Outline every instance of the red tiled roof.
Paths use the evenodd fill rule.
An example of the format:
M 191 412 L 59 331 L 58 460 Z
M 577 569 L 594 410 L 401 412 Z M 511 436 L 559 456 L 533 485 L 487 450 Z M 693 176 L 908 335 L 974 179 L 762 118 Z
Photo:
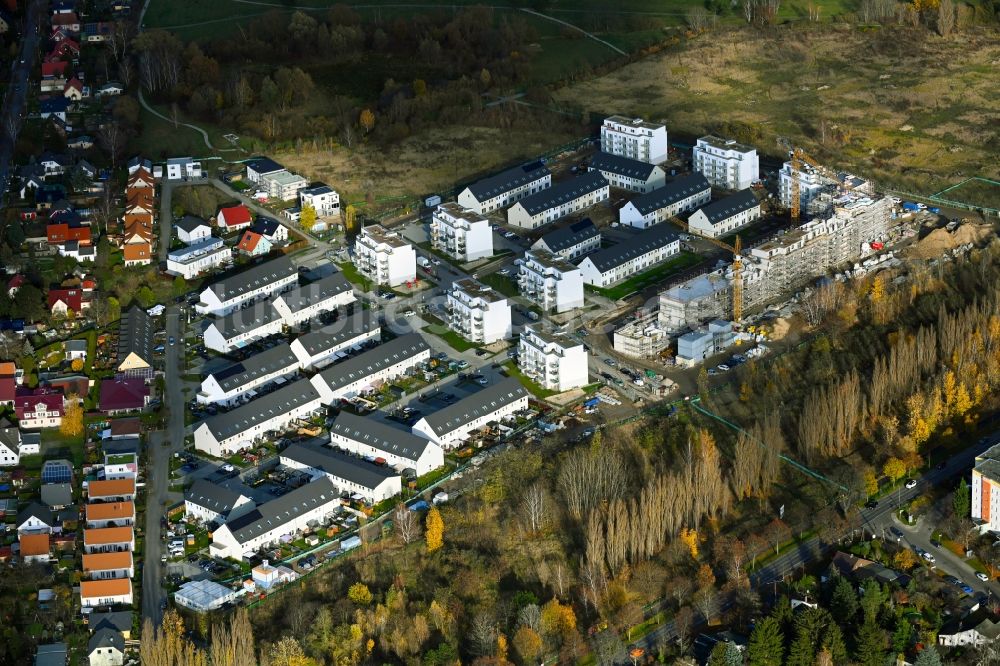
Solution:
M 142 242 L 140 243 L 132 243 L 124 245 L 123 252 L 125 261 L 151 261 L 151 250 L 148 242 Z M 102 385 L 102 395 L 104 394 Z M 103 396 L 102 403 L 103 405 Z
M 104 412 L 134 409 L 139 409 L 144 406 L 146 397 L 150 392 L 143 379 L 137 378 L 125 378 L 115 381 L 105 381 L 101 383 L 99 409 Z
M 232 207 L 222 208 L 219 212 L 219 218 L 223 219 L 226 226 L 237 226 L 243 224 L 249 224 L 252 220 L 252 215 L 250 210 L 243 204 Z
M 132 591 L 131 581 L 125 577 L 120 579 L 112 579 L 88 581 L 81 581 L 80 586 L 80 590 L 81 598 L 85 599 L 94 598 L 103 598 L 129 595 Z
M 47 411 L 53 411 L 62 416 L 63 410 L 63 393 L 46 389 L 37 389 L 33 391 L 28 389 L 20 389 L 15 396 L 15 414 L 19 420 L 34 417 L 36 405 L 43 404 Z
M 84 529 L 84 544 L 88 546 L 93 545 L 107 545 L 131 542 L 134 538 L 133 527 L 109 527 L 107 528 Z
M 88 497 L 93 498 L 123 496 L 135 493 L 135 480 L 130 478 L 124 479 L 98 480 L 89 482 L 87 486 L 88 493 Z
M 55 288 L 49 290 L 47 298 L 50 311 L 58 301 L 62 301 L 71 309 L 78 313 L 81 311 L 83 300 L 83 292 L 79 289 L 69 289 Z
M 248 230 L 247 230 L 242 237 L 237 246 L 238 249 L 245 252 L 252 253 L 256 248 L 262 237 L 261 234 Z
M 91 229 L 89 225 L 82 225 L 74 226 L 64 223 L 59 223 L 55 224 L 48 224 L 46 228 L 47 238 L 49 244 L 59 244 L 74 240 L 88 245 L 91 241 Z
M 20 536 L 20 548 L 22 557 L 44 555 L 50 553 L 49 535 L 47 532 L 42 534 L 24 534 Z
M 43 77 L 54 77 L 61 76 L 65 73 L 68 63 L 64 61 L 45 62 L 41 66 L 41 73 Z
M 131 551 L 122 551 L 118 552 L 84 554 L 82 564 L 84 572 L 113 570 L 116 569 L 127 569 L 133 567 L 133 557 Z

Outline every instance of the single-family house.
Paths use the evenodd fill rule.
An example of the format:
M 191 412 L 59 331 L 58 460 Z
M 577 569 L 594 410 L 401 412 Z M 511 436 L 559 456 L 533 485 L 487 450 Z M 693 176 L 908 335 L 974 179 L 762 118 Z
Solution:
M 66 122 L 66 114 L 71 104 L 70 100 L 62 96 L 57 97 L 51 97 L 41 101 L 39 105 L 40 116 L 43 120 L 54 117 Z
M 87 652 L 89 666 L 120 666 L 124 665 L 125 640 L 120 632 L 107 628 L 102 628 L 95 632 L 88 641 Z
M 115 380 L 106 380 L 101 383 L 100 390 L 99 408 L 102 413 L 111 415 L 124 413 L 143 409 L 150 401 L 150 390 L 144 379 L 137 377 L 123 377 Z
M 271 175 L 279 172 L 286 171 L 284 167 L 269 158 L 261 156 L 257 156 L 246 161 L 246 169 L 247 179 L 252 183 L 259 183 L 264 176 Z
M 265 255 L 271 251 L 272 247 L 271 241 L 259 234 L 247 228 L 235 248 L 242 254 L 246 256 L 253 257 Z
M 258 217 L 251 227 L 252 231 L 262 236 L 268 240 L 273 244 L 287 241 L 288 237 L 288 229 L 278 221 L 272 218 L 264 217 Z
M 191 215 L 185 215 L 175 223 L 176 232 L 179 240 L 188 245 L 192 245 L 203 242 L 211 237 L 211 227 L 206 221 L 198 217 Z
M 251 225 L 253 221 L 253 217 L 249 208 L 242 204 L 235 206 L 221 208 L 216 216 L 217 224 L 220 228 L 229 232 L 245 229 Z
M 72 494 L 72 485 L 69 483 L 46 483 L 41 486 L 40 493 L 42 503 L 47 506 L 52 510 L 61 510 L 67 507 L 73 503 Z
M 60 427 L 64 411 L 63 396 L 61 392 L 43 388 L 41 389 L 19 389 L 15 397 L 15 412 L 20 429 L 34 429 Z
M 44 563 L 49 561 L 51 549 L 50 537 L 50 533 L 26 533 L 19 536 L 20 559 L 25 563 Z
M 29 505 L 19 512 L 15 523 L 16 531 L 20 534 L 48 533 L 53 532 L 57 524 L 50 509 L 46 506 L 38 502 L 31 502 Z

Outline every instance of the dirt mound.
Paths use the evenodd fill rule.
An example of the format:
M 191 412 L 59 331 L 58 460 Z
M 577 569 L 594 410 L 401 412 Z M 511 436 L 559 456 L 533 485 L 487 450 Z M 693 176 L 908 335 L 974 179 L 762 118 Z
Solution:
M 782 317 L 779 317 L 773 321 L 771 334 L 770 335 L 771 340 L 775 341 L 780 340 L 786 336 L 790 328 L 790 324 L 788 320 Z
M 952 237 L 956 245 L 963 245 L 969 243 L 977 244 L 988 236 L 992 231 L 990 225 L 980 225 L 967 223 L 962 225 L 953 233 Z
M 991 233 L 990 226 L 967 223 L 962 225 L 952 233 L 943 228 L 935 229 L 916 244 L 913 249 L 914 256 L 923 259 L 932 259 L 940 256 L 956 247 L 970 243 L 977 244 Z

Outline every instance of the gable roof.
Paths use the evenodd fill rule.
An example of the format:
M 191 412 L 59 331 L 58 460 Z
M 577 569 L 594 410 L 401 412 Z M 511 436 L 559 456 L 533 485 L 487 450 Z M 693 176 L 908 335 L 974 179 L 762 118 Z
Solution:
M 131 551 L 116 551 L 118 552 L 95 553 L 85 553 L 82 557 L 82 567 L 84 572 L 113 570 L 114 569 L 127 569 L 133 567 L 133 557 Z
M 192 215 L 186 215 L 174 223 L 179 228 L 189 233 L 190 233 L 201 227 L 210 227 L 208 222 L 199 217 Z
M 117 350 L 117 360 L 119 364 L 133 354 L 150 366 L 152 362 L 152 353 L 155 330 L 152 318 L 139 305 L 134 305 L 122 315 L 119 326 L 119 334 Z
M 253 224 L 251 228 L 252 231 L 266 237 L 271 237 L 276 233 L 281 225 L 278 221 L 267 217 L 258 217 Z
M 7 425 L 6 427 L 0 427 L 0 447 L 5 447 L 14 455 L 18 454 L 21 441 L 21 434 L 19 429 L 14 426 Z M 11 384 L 11 400 L 13 400 L 15 394 L 13 378 L 10 378 Z M 7 424 L 6 420 L 2 423 Z
M 288 343 L 281 343 L 271 348 L 249 357 L 242 361 L 232 364 L 210 374 L 223 390 L 227 393 L 252 382 L 262 376 L 271 374 L 280 370 L 297 367 L 298 361 Z
M 120 653 L 124 652 L 125 643 L 121 632 L 105 627 L 94 632 L 88 643 L 88 655 L 93 653 L 98 649 L 113 649 Z
M 226 226 L 235 226 L 250 223 L 252 220 L 252 214 L 248 207 L 242 204 L 236 206 L 220 208 L 217 218 L 223 218 L 223 221 Z
M 249 308 L 238 309 L 231 313 L 211 322 L 210 326 L 214 328 L 227 340 L 247 332 L 252 331 L 282 318 L 270 302 L 260 302 Z
M 240 434 L 253 427 L 276 417 L 281 416 L 305 404 L 319 400 L 320 396 L 308 379 L 302 379 L 255 399 L 231 411 L 214 416 L 203 422 L 217 440 L 222 441 Z
M 339 500 L 339 493 L 331 480 L 326 477 L 321 477 L 282 496 L 271 500 L 242 516 L 227 522 L 226 526 L 238 543 L 245 543 L 249 540 L 280 528 L 293 518 L 323 505 Z
M 540 237 L 535 245 L 542 244 L 552 252 L 556 253 L 595 237 L 600 237 L 600 231 L 588 217 L 566 226 L 547 233 Z
M 289 460 L 322 471 L 372 491 L 387 479 L 399 476 L 394 470 L 376 465 L 360 458 L 327 446 L 314 446 L 297 443 L 288 447 L 280 453 L 280 459 Z
M 228 276 L 212 284 L 207 287 L 223 302 L 237 298 L 245 293 L 297 274 L 297 270 L 289 258 L 284 255 L 276 259 L 255 265 L 243 272 Z
M 364 445 L 371 446 L 380 451 L 411 460 L 417 460 L 427 448 L 429 440 L 391 426 L 375 419 L 358 416 L 346 411 L 341 411 L 330 428 L 331 434 L 335 433 Z
M 31 502 L 27 507 L 18 513 L 16 520 L 16 525 L 19 526 L 30 518 L 35 518 L 48 526 L 53 526 L 53 516 L 51 510 L 46 506 L 37 502 Z
M 638 211 L 642 215 L 646 215 L 655 211 L 679 202 L 701 192 L 710 191 L 711 187 L 706 178 L 701 173 L 695 173 L 677 178 L 664 186 L 646 194 L 634 198 L 630 202 Z
M 300 336 L 296 340 L 310 357 L 314 357 L 347 341 L 374 330 L 380 329 L 380 323 L 378 316 L 367 311 L 362 310 L 340 319 L 336 323 Z
M 133 501 L 118 502 L 90 503 L 86 504 L 86 521 L 111 520 L 120 520 L 136 517 L 135 506 Z
M 87 485 L 87 494 L 89 498 L 112 497 L 130 495 L 135 495 L 135 480 L 131 478 L 122 478 L 124 479 L 100 480 L 90 481 Z
M 351 385 L 383 369 L 394 365 L 431 349 L 423 337 L 415 333 L 410 333 L 381 344 L 373 349 L 351 357 L 322 371 L 318 374 L 334 392 Z
M 746 189 L 739 192 L 704 206 L 700 210 L 707 218 L 709 223 L 714 225 L 731 217 L 761 205 L 751 189 Z
M 22 534 L 19 538 L 21 557 L 47 555 L 50 551 L 50 535 L 46 533 L 38 534 Z
M 106 627 L 122 632 L 128 631 L 131 632 L 132 628 L 132 613 L 127 611 L 119 611 L 117 612 L 94 612 L 89 615 L 88 622 L 89 629 L 93 632 Z
M 602 273 L 659 248 L 679 240 L 679 235 L 674 229 L 667 225 L 656 225 L 610 247 L 602 249 L 584 259 L 585 263 L 588 259 Z
M 529 393 L 516 378 L 509 377 L 453 404 L 428 415 L 423 418 L 435 433 L 443 435 L 467 424 L 474 420 L 491 413 L 524 397 L 529 397 Z
M 256 248 L 258 244 L 264 237 L 260 234 L 248 229 L 244 233 L 237 245 L 237 249 L 246 252 L 253 252 Z
M 123 251 L 123 257 L 125 261 L 141 261 L 151 259 L 151 249 L 147 240 L 139 243 L 129 243 L 124 246 Z
M 600 172 L 593 171 L 552 186 L 517 202 L 529 215 L 535 215 L 563 204 L 608 186 L 608 182 Z
M 84 544 L 88 546 L 91 545 L 104 545 L 131 542 L 134 538 L 133 527 L 106 527 L 104 528 L 92 528 L 84 529 Z
M 228 514 L 236 505 L 242 495 L 223 486 L 212 483 L 204 479 L 197 479 L 184 494 L 184 500 L 220 514 Z
M 132 592 L 131 580 L 127 578 L 111 579 L 85 581 L 80 581 L 80 594 L 83 599 L 112 597 L 130 595 Z
M 72 503 L 72 486 L 68 483 L 48 483 L 41 486 L 40 493 L 42 502 L 48 506 L 65 506 Z
M 621 176 L 647 181 L 657 167 L 656 165 L 605 152 L 598 152 L 591 158 L 590 168 L 594 170 L 611 172 Z
M 145 406 L 146 399 L 150 394 L 149 388 L 141 378 L 129 377 L 111 381 L 102 381 L 100 388 L 99 409 L 104 412 L 122 410 L 139 409 Z
M 341 272 L 336 272 L 309 284 L 300 286 L 279 295 L 275 298 L 280 300 L 294 313 L 344 293 L 353 292 L 353 287 Z
M 493 176 L 488 177 L 471 184 L 467 188 L 479 202 L 494 198 L 523 185 L 530 183 L 551 174 L 546 166 L 539 161 L 511 168 Z

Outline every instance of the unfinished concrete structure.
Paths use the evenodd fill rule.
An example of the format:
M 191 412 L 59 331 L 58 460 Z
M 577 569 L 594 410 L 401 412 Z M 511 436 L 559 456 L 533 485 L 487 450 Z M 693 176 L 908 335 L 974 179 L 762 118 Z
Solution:
M 616 352 L 632 358 L 655 358 L 670 345 L 670 334 L 658 324 L 656 312 L 646 312 L 640 314 L 635 320 L 614 331 L 613 338 L 613 346 Z

